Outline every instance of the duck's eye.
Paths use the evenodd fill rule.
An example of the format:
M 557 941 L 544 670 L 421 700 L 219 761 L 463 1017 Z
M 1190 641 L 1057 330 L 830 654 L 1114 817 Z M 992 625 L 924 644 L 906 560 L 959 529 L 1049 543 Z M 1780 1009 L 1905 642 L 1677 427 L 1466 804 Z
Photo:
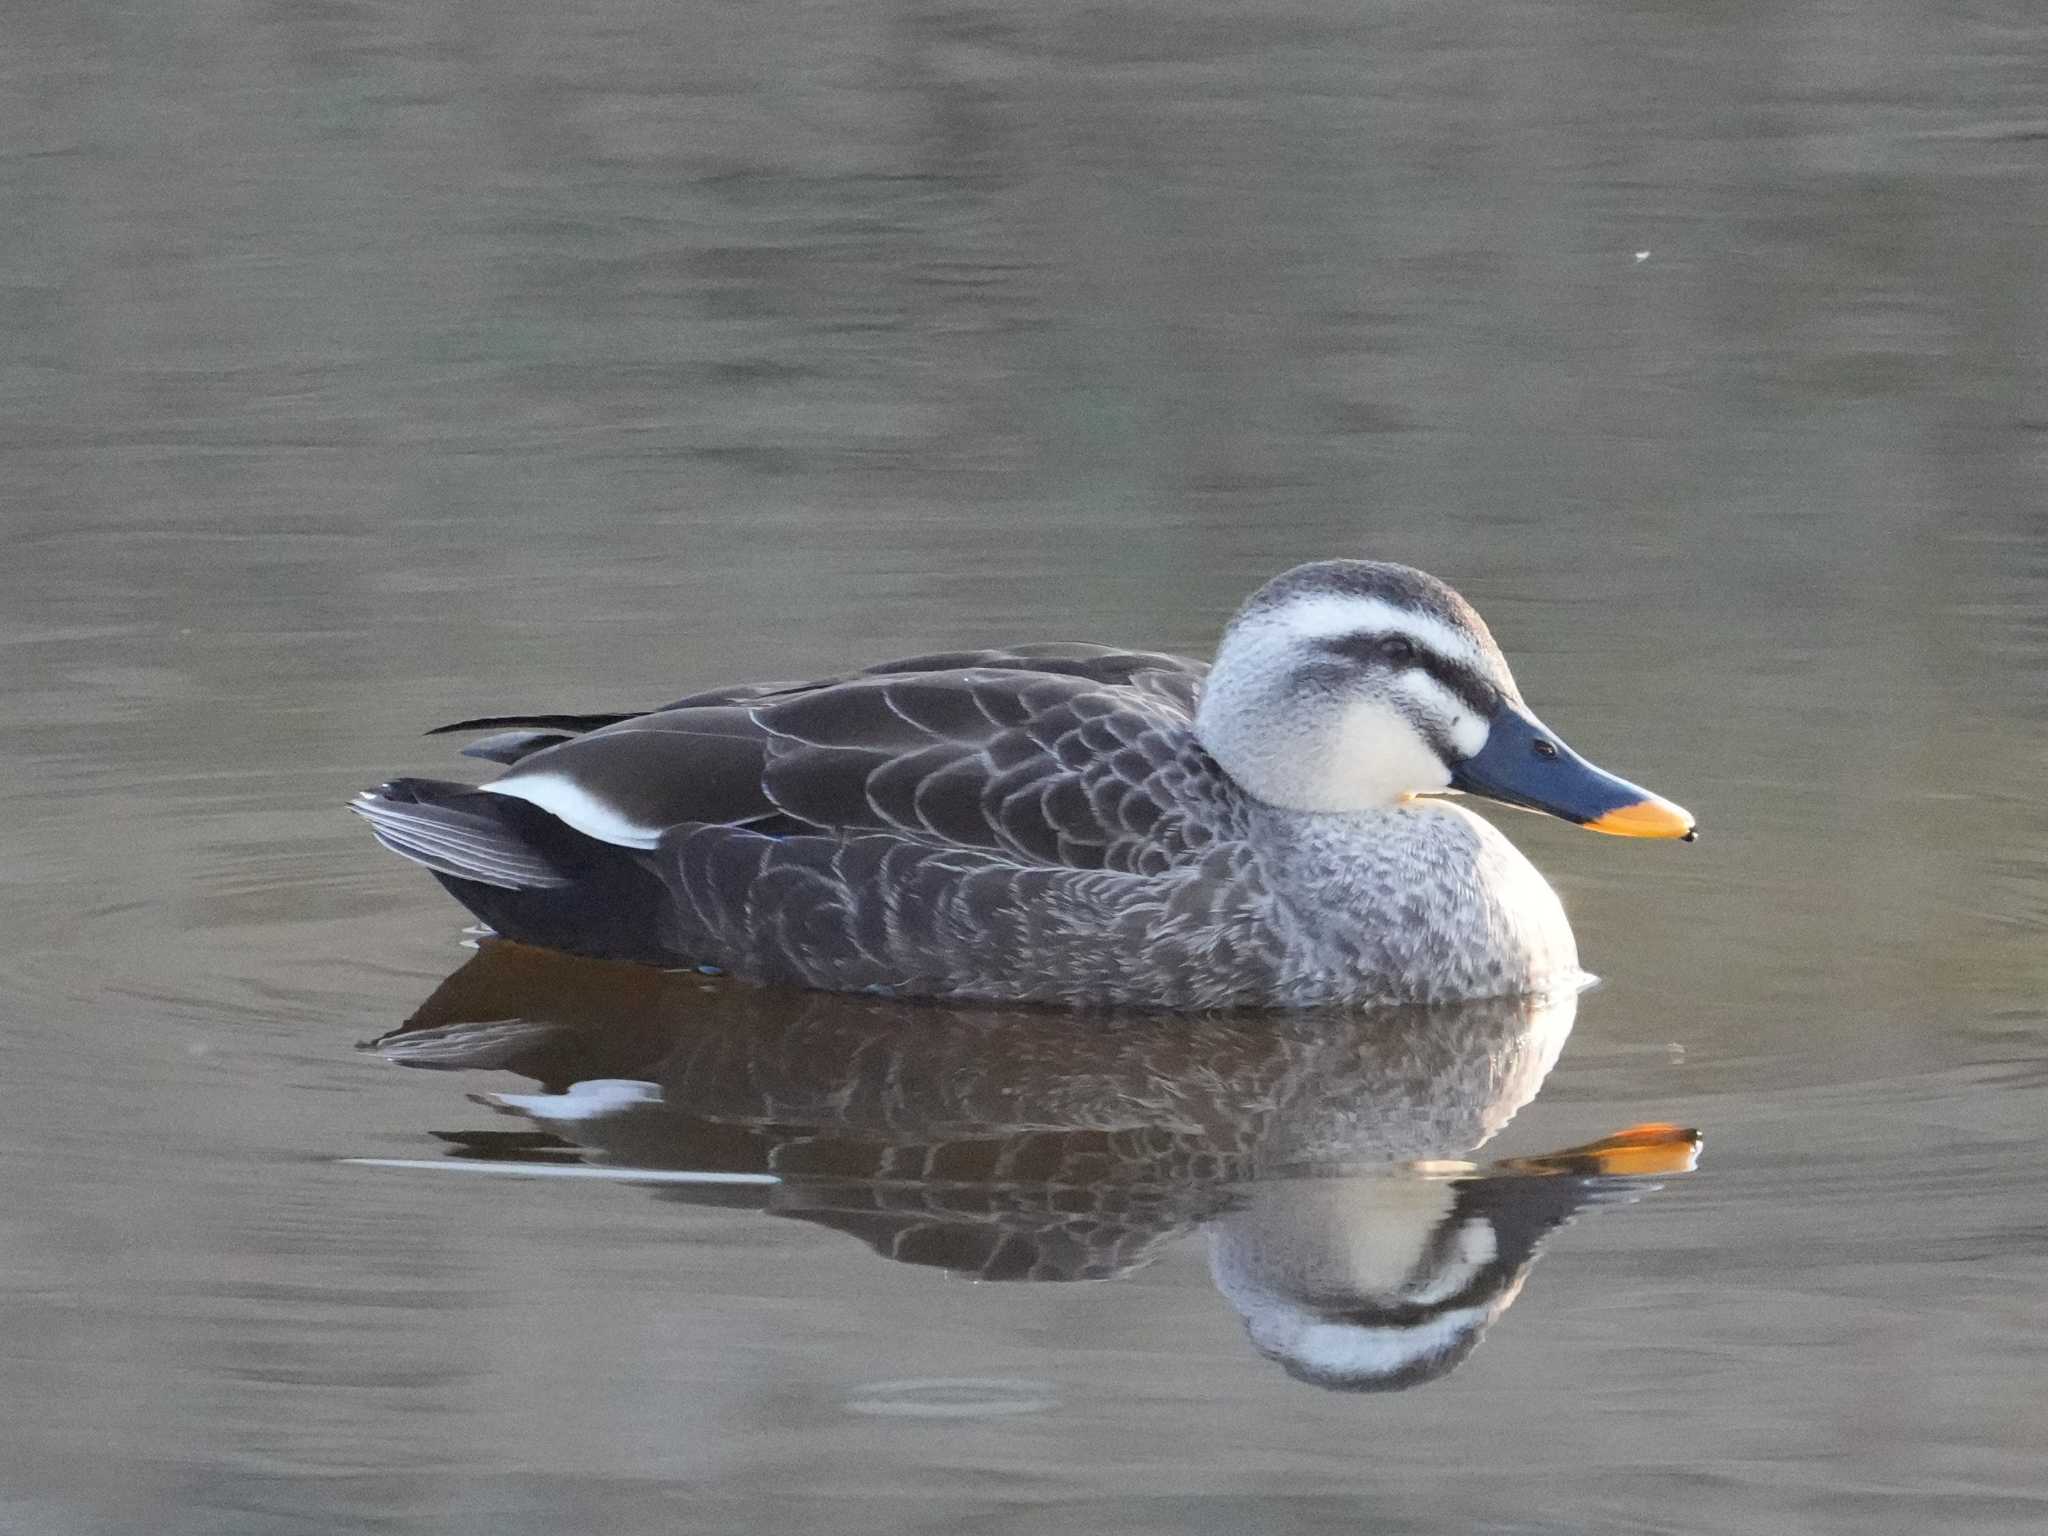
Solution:
M 1416 659 L 1416 648 L 1410 640 L 1397 634 L 1378 640 L 1376 650 L 1381 659 L 1393 665 L 1407 665 Z
M 1532 746 L 1534 752 L 1538 757 L 1546 759 L 1554 759 L 1558 757 L 1559 750 L 1555 744 L 1545 739 L 1538 738 L 1533 741 Z

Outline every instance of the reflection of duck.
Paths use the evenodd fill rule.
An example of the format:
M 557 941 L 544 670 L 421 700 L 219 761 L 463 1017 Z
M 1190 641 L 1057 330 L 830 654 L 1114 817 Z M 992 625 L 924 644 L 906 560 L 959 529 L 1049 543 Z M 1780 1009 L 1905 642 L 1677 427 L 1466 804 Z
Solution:
M 1641 1188 L 1614 1177 L 1690 1166 L 1691 1132 L 1634 1139 L 1632 1163 L 1602 1147 L 1480 1170 L 1440 1163 L 1490 1139 L 1537 1090 L 1572 1027 L 1575 995 L 1427 1008 L 1192 1019 L 951 1008 L 763 989 L 489 943 L 377 1049 L 406 1066 L 507 1069 L 538 1080 L 542 1092 L 489 1094 L 480 1101 L 529 1120 L 535 1131 L 458 1133 L 460 1151 L 530 1169 L 573 1166 L 674 1183 L 669 1197 L 759 1208 L 855 1234 L 884 1256 L 988 1279 L 1093 1280 L 1130 1272 L 1197 1227 L 1208 1229 L 1215 1282 L 1244 1316 L 1254 1344 L 1302 1378 L 1330 1386 L 1406 1385 L 1451 1368 L 1514 1296 L 1543 1236 L 1585 1205 Z M 764 1187 L 736 1190 L 718 1176 L 754 1175 Z
M 1557 899 L 1538 873 L 1488 822 L 1426 793 L 1464 790 L 1628 836 L 1691 837 L 1689 814 L 1579 759 L 1528 711 L 1485 624 L 1455 591 L 1404 566 L 1327 560 L 1269 581 L 1228 625 L 1212 668 L 1170 656 L 1064 644 L 924 656 L 825 682 L 712 690 L 647 714 L 497 718 L 463 725 L 516 727 L 469 749 L 511 768 L 485 786 L 398 778 L 354 801 L 384 845 L 423 865 L 500 934 L 553 948 L 667 964 L 711 964 L 758 979 L 895 995 L 1180 1008 L 1442 1001 L 1553 990 L 1576 982 L 1577 950 Z

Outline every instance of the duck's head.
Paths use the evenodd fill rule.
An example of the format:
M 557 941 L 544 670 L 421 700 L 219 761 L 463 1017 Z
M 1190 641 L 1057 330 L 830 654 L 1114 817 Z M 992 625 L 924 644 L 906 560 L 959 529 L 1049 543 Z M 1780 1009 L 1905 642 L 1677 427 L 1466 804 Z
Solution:
M 1387 808 L 1415 795 L 1449 790 L 1476 794 L 1618 835 L 1692 839 L 1694 820 L 1682 807 L 1587 763 L 1529 710 L 1485 622 L 1457 592 L 1432 575 L 1398 564 L 1335 559 L 1298 566 L 1259 588 L 1229 623 L 1202 693 L 1196 727 L 1203 746 L 1243 789 L 1268 804 L 1309 813 Z

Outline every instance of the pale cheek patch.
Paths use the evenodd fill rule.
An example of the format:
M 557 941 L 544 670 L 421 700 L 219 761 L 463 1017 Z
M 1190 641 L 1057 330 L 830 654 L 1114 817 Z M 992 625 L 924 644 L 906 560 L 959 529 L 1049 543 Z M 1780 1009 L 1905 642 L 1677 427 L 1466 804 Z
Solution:
M 1358 701 L 1346 708 L 1328 768 L 1337 792 L 1331 799 L 1357 807 L 1390 804 L 1405 795 L 1447 788 L 1452 778 L 1448 767 L 1401 712 L 1376 701 Z
M 567 778 L 555 773 L 535 773 L 527 775 L 510 775 L 479 787 L 485 791 L 523 800 L 552 815 L 575 830 L 597 840 L 617 846 L 638 849 L 653 849 L 659 842 L 663 829 L 643 827 L 626 819 L 617 810 Z

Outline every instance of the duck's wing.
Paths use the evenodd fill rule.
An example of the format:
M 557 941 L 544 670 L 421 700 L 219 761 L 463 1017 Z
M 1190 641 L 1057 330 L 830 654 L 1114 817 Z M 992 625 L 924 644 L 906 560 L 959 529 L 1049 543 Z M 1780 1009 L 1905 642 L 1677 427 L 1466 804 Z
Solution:
M 919 657 L 820 682 L 708 691 L 645 714 L 604 720 L 585 735 L 559 736 L 567 717 L 502 717 L 479 723 L 558 735 L 515 757 L 510 771 L 484 788 L 529 802 L 589 836 L 620 846 L 650 849 L 678 825 L 723 825 L 778 837 L 886 833 L 932 848 L 982 851 L 1034 866 L 1158 873 L 1215 838 L 1230 796 L 1193 736 L 1193 710 L 1204 667 L 1175 657 L 1061 644 Z

